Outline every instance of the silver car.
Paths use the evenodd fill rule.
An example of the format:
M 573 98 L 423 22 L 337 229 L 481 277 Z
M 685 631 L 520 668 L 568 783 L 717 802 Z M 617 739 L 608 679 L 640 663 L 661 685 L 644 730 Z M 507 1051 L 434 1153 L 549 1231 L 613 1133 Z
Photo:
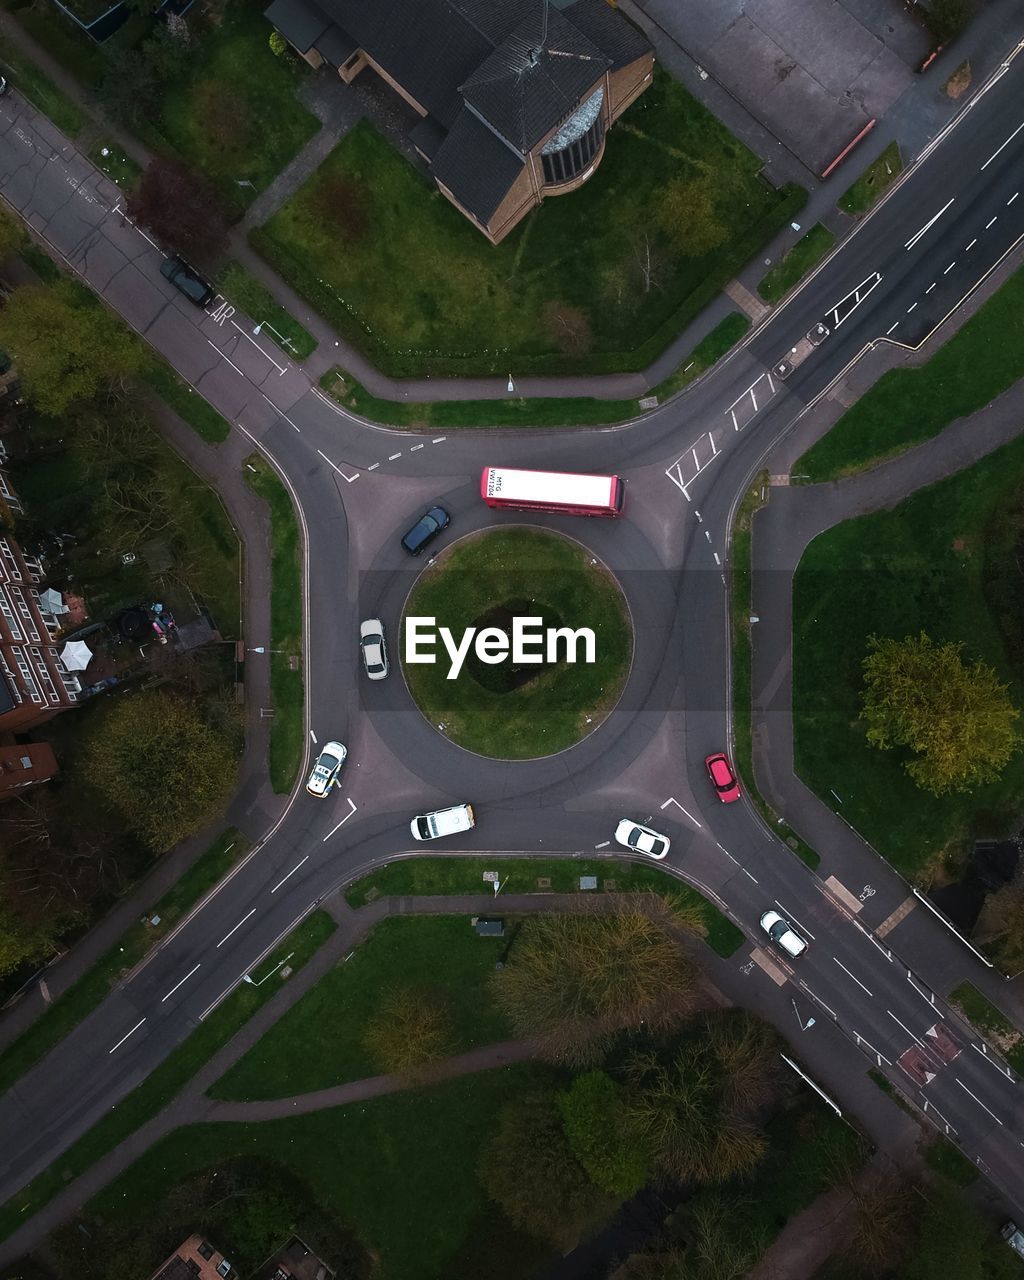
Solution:
M 385 634 L 383 624 L 379 618 L 364 620 L 360 626 L 360 649 L 365 670 L 368 678 L 373 681 L 385 680 L 389 673 L 389 662 Z
M 347 748 L 339 742 L 331 741 L 325 743 L 307 781 L 306 790 L 315 797 L 322 798 L 328 794 L 337 780 L 347 755 Z

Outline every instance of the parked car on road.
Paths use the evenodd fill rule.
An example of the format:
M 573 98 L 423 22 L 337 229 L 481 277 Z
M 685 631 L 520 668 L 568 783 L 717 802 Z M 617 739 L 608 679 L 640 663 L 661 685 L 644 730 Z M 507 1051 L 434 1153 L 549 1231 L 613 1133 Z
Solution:
M 726 755 L 721 752 L 708 755 L 705 760 L 706 769 L 720 800 L 724 803 L 730 803 L 740 799 L 740 790 L 735 773 Z
M 311 795 L 322 798 L 328 794 L 336 781 L 347 756 L 347 748 L 339 742 L 330 741 L 325 743 L 315 763 L 307 781 L 306 788 Z
M 761 926 L 772 940 L 792 957 L 799 957 L 807 948 L 807 942 L 795 931 L 787 920 L 777 911 L 771 910 L 764 913 L 760 920 Z
M 368 678 L 372 681 L 384 680 L 389 675 L 389 664 L 385 634 L 383 624 L 379 618 L 364 620 L 360 626 L 360 649 L 365 670 Z
M 415 817 L 411 823 L 411 831 L 414 838 L 420 841 L 431 840 L 469 830 L 475 825 L 475 817 L 472 805 L 466 803 Z
M 160 269 L 162 274 L 172 285 L 197 306 L 205 308 L 217 294 L 214 288 L 193 268 L 179 256 L 173 256 L 164 260 Z
M 669 838 L 630 819 L 621 819 L 615 830 L 615 840 L 624 846 L 657 860 L 663 860 L 667 855 L 671 845 Z
M 419 555 L 450 523 L 450 516 L 444 508 L 436 506 L 429 509 L 401 539 L 402 546 L 410 555 Z

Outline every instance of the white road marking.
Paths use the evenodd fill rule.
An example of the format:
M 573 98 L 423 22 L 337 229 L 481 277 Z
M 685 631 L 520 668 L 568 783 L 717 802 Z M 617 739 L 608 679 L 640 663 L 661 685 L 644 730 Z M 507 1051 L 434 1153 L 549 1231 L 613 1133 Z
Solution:
M 437 444 L 445 441 L 447 439 L 446 435 L 441 437 L 435 438 L 432 441 L 433 444 Z
M 896 321 L 886 332 L 886 336 L 890 335 L 898 326 L 900 322 Z
M 1018 198 L 1019 192 L 1012 195 L 1006 203 L 1008 208 L 1009 204 L 1010 205 Z
M 930 292 L 935 289 L 937 282 L 933 282 L 925 291 L 926 296 Z
M 955 197 L 953 197 L 925 224 L 906 242 L 905 249 L 910 250 L 955 201 Z
M 197 963 L 190 972 L 183 977 L 165 996 L 161 998 L 161 1003 L 165 1002 L 172 995 L 199 969 L 201 963 Z
M 991 228 L 993 224 L 997 221 L 998 215 L 996 215 L 986 224 L 984 229 L 987 230 Z
M 280 365 L 240 326 L 232 318 L 231 323 L 239 332 L 246 339 L 279 370 L 279 374 L 282 375 L 286 372 L 286 368 Z
M 731 415 L 734 428 L 737 432 L 739 429 L 739 427 L 734 410 L 730 409 L 729 411 Z
M 954 269 L 955 265 L 955 261 L 950 263 L 944 271 L 942 275 L 947 275 L 950 271 Z
M 401 451 L 389 456 L 388 460 L 391 461 L 395 460 L 401 457 Z
M 318 448 L 317 452 L 339 476 L 340 475 L 348 484 L 359 478 L 359 472 L 356 472 L 354 476 L 349 476 L 344 472 L 329 458 Z
M 374 471 L 379 467 L 380 463 L 375 463 L 370 465 L 367 469 L 369 471 Z
M 989 1063 L 1002 1074 L 1012 1081 L 1013 1073 L 1009 1068 L 1004 1066 L 989 1055 L 986 1047 L 982 1047 L 973 1042 L 970 1042 L 972 1048 L 981 1055 L 983 1059 Z
M 981 171 L 987 168 L 1005 148 L 1024 128 L 1024 122 L 1022 122 L 1006 139 L 1001 145 L 984 163 L 981 167 Z
M 219 949 L 254 913 L 255 915 L 256 908 L 254 906 L 217 944 L 215 949 Z
M 209 339 L 206 339 L 208 343 L 238 374 L 244 378 L 246 376 L 241 369 L 230 360 L 219 347 Z
M 892 1067 L 892 1062 L 879 1051 L 864 1037 L 855 1031 L 853 1033 L 859 1046 L 862 1044 L 866 1045 L 876 1057 L 879 1066 L 882 1060 L 888 1065 Z
M 596 849 L 606 848 L 611 842 L 606 840 L 606 841 L 600 843 L 595 846 Z
M 1002 1127 L 1004 1122 L 985 1104 L 957 1077 L 955 1077 L 956 1083 L 984 1110 Z
M 703 519 L 698 509 L 694 509 L 694 513 L 699 523 L 703 523 Z
M 309 735 L 312 740 L 314 744 L 317 744 L 318 740 L 313 730 L 309 730 Z
M 975 238 L 965 247 L 965 251 L 969 251 L 977 242 L 977 238 Z
M 426 446 L 422 443 L 411 447 L 410 451 L 413 452 L 423 449 Z
M 866 299 L 870 294 L 882 281 L 882 274 L 876 271 L 865 279 L 827 311 L 827 316 L 831 317 L 833 330 L 840 327 Z M 845 307 L 852 301 L 852 305 Z
M 775 905 L 779 906 L 788 920 L 797 922 L 803 931 L 812 940 L 816 940 L 815 935 L 801 923 L 794 914 L 786 909 L 776 898 Z
M 740 867 L 743 872 L 753 883 L 757 884 L 760 882 L 744 867 Z
M 920 1039 L 904 1024 L 891 1011 L 887 1010 L 888 1015 L 923 1049 L 930 1048 Z
M 913 313 L 912 312 L 918 305 L 917 301 L 908 308 L 907 314 Z
M 827 1004 L 816 995 L 801 978 L 798 983 L 817 1003 L 829 1013 L 832 1018 L 837 1020 L 837 1014 Z
M 310 855 L 307 855 L 302 859 L 270 890 L 271 894 L 275 893 L 308 859 Z
M 873 998 L 873 993 L 840 961 L 834 955 L 832 958 L 847 975 L 867 994 Z
M 716 566 L 720 567 L 721 563 L 719 555 L 717 552 L 713 552 L 713 556 L 716 564 Z
M 931 1007 L 935 1008 L 935 995 L 921 990 L 913 978 L 911 970 L 907 970 L 907 979 L 913 990 Z
M 108 1055 L 113 1053 L 118 1048 L 146 1021 L 146 1017 L 143 1017 L 137 1024 L 110 1049 L 108 1051 Z
M 357 807 L 351 799 L 347 797 L 347 801 L 350 806 L 350 812 L 324 837 L 322 842 L 325 842 L 333 836 L 353 815 L 357 811 Z
M 703 829 L 701 823 L 692 815 L 673 797 L 669 797 L 665 802 L 661 804 L 660 809 L 663 810 L 670 804 L 675 804 L 688 819 L 699 829 Z
M 695 447 L 691 449 L 691 453 L 693 458 L 695 467 L 699 469 L 700 465 L 699 460 L 696 453 L 696 449 Z
M 711 539 L 711 535 L 709 531 L 705 529 L 705 534 L 706 540 L 710 543 Z

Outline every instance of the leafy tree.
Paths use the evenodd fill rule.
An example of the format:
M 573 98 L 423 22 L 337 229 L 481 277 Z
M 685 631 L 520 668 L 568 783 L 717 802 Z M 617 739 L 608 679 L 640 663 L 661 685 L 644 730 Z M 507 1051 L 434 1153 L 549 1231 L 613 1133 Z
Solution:
M 416 1076 L 429 1064 L 447 1056 L 451 1051 L 453 1037 L 449 1012 L 445 1004 L 430 992 L 409 988 L 400 988 L 387 991 L 368 1023 L 363 1036 L 364 1046 L 382 1070 L 407 1076 Z
M 189 74 L 191 53 L 188 40 L 180 38 L 164 24 L 160 24 L 153 35 L 138 47 L 131 48 L 114 44 L 104 46 L 104 64 L 97 90 L 98 99 L 110 113 L 131 126 L 137 127 L 159 117 L 168 88 Z M 148 0 L 136 0 L 140 7 Z
M 144 350 L 127 329 L 102 306 L 86 303 L 71 281 L 63 281 L 54 286 L 26 286 L 15 290 L 0 311 L 0 346 L 13 356 L 18 365 L 25 396 L 41 413 L 53 417 L 61 416 L 74 402 L 93 398 L 104 388 L 117 384 L 137 372 L 145 362 Z
M 554 1097 L 547 1093 L 526 1094 L 506 1104 L 499 1112 L 495 1131 L 484 1148 L 478 1170 L 481 1183 L 514 1225 L 565 1250 L 573 1248 L 586 1226 L 608 1204 L 574 1157 L 563 1128 L 560 1113 Z
M 595 1070 L 575 1078 L 569 1090 L 560 1096 L 559 1101 L 566 1135 L 575 1156 L 595 1184 L 607 1193 L 627 1197 L 634 1195 L 645 1185 L 651 1173 L 651 1158 L 631 1120 L 622 1087 L 601 1070 Z
M 237 763 L 230 744 L 211 730 L 199 715 L 194 705 L 162 691 L 146 691 L 118 698 L 109 714 L 98 723 L 81 753 L 82 768 L 102 797 L 119 810 L 126 825 L 154 851 L 162 851 L 188 837 L 217 812 L 233 784 Z
M 916 1232 L 907 1243 L 905 1259 L 897 1269 L 895 1280 L 935 1280 L 936 1275 L 946 1280 L 999 1280 L 1004 1276 L 1008 1279 L 1019 1272 L 1019 1262 L 972 1205 L 950 1190 L 937 1187 L 929 1190 L 924 1209 L 918 1208 L 915 1218 Z
M 668 1059 L 652 1051 L 632 1053 L 627 1063 L 628 1097 L 633 1120 L 654 1157 L 656 1167 L 665 1175 L 679 1181 L 718 1183 L 749 1170 L 761 1160 L 767 1145 L 764 1136 L 752 1119 L 774 1092 L 778 1077 L 776 1042 L 771 1027 L 742 1010 L 706 1015 L 694 1029 L 686 1033 Z
M 270 33 L 269 40 L 269 46 L 273 54 L 280 58 L 288 52 L 288 43 L 278 30 L 274 30 Z
M 644 1027 L 654 1030 L 676 1027 L 691 1008 L 697 970 L 673 938 L 667 912 L 657 919 L 650 913 L 663 907 L 653 896 L 645 894 L 604 911 L 602 902 L 581 913 L 534 917 L 525 924 L 513 950 L 510 964 L 493 978 L 495 997 L 519 1035 L 538 1038 L 549 1057 L 576 1065 L 592 1065 L 599 1061 L 618 1032 Z
M 923 631 L 917 638 L 909 636 L 902 640 L 869 638 L 869 652 L 863 663 L 865 684 L 863 707 L 869 743 L 882 749 L 903 745 L 917 754 L 905 768 L 919 786 L 937 795 L 950 791 L 969 791 L 979 784 L 995 781 L 1019 745 L 1018 712 L 1011 703 L 1006 686 L 999 683 L 994 670 L 980 662 L 965 664 L 960 653 L 963 644 L 950 642 L 936 646 Z
M 998 939 L 1000 966 L 1014 974 L 1024 968 L 1024 870 L 1020 870 L 1014 879 L 986 897 L 976 929 L 977 935 L 985 940 Z
M 929 0 L 928 6 L 921 6 L 921 11 L 926 25 L 938 45 L 943 46 L 960 34 L 974 15 L 974 6 L 970 0 Z
M 666 188 L 656 214 L 657 222 L 673 244 L 684 256 L 700 257 L 721 245 L 726 240 L 726 229 L 717 215 L 713 190 L 706 179 L 676 179 Z
M 127 206 L 130 216 L 166 244 L 200 260 L 214 257 L 224 245 L 227 232 L 226 220 L 220 211 L 218 198 L 207 181 L 180 162 L 166 157 L 157 157 L 145 170 L 137 188 L 128 198 Z

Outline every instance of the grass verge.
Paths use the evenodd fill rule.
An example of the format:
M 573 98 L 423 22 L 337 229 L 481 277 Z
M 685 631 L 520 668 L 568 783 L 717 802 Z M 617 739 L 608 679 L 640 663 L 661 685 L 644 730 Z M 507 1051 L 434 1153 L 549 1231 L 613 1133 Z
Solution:
M 568 426 L 619 423 L 636 417 L 641 412 L 638 400 L 605 400 L 583 397 L 425 402 L 398 402 L 379 399 L 366 390 L 350 373 L 336 366 L 321 377 L 319 385 L 341 405 L 364 418 L 377 423 L 414 428 L 432 427 L 446 429 L 515 426 Z M 723 319 L 699 344 L 678 369 L 649 392 L 663 402 L 707 370 L 742 338 L 751 325 L 748 317 L 735 311 Z
M 217 444 L 225 441 L 230 433 L 230 425 L 208 401 L 180 378 L 168 365 L 158 358 L 154 358 L 152 365 L 143 375 L 143 381 L 208 443 Z
M 870 390 L 840 418 L 833 428 L 794 464 L 793 472 L 806 476 L 809 483 L 832 480 L 864 470 L 934 437 L 955 419 L 976 412 L 1024 376 L 1024 269 L 1017 271 L 944 346 L 920 367 L 894 369 L 886 372 Z
M 146 922 L 136 924 L 73 985 L 34 1022 L 31 1027 L 0 1054 L 0 1091 L 4 1092 L 89 1014 L 106 996 L 122 975 L 142 959 L 196 902 L 218 882 L 247 848 L 247 841 L 232 827 L 222 835 L 184 874 L 171 890 L 145 912 Z M 153 925 L 148 921 L 159 916 L 159 924 Z
M 900 1091 L 879 1069 L 873 1068 L 868 1071 L 869 1077 L 878 1088 L 888 1096 L 898 1106 L 907 1114 L 916 1120 L 921 1119 L 915 1109 L 909 1104 Z
M 313 352 L 318 344 L 311 334 L 280 305 L 266 287 L 240 264 L 230 260 L 219 274 L 218 282 L 223 295 L 256 320 L 261 329 L 290 356 L 297 360 L 303 360 Z
M 249 1019 L 279 988 L 278 982 L 243 983 L 139 1085 L 52 1164 L 0 1208 L 0 1239 L 6 1239 L 21 1222 L 47 1204 L 69 1181 L 78 1176 L 167 1106 L 195 1074 Z M 268 977 L 281 959 L 287 956 L 293 973 L 302 967 L 337 928 L 328 914 L 318 910 L 299 926 L 260 967 Z
M 491 888 L 483 878 L 483 872 L 497 870 L 502 874 L 501 891 L 509 893 L 590 892 L 580 890 L 580 876 L 596 876 L 599 892 L 652 892 L 698 908 L 706 931 L 706 941 L 722 958 L 729 958 L 745 941 L 745 934 L 714 905 L 688 884 L 653 867 L 612 859 L 433 857 L 419 854 L 413 858 L 399 860 L 378 869 L 349 886 L 344 896 L 351 907 L 359 908 L 381 896 L 476 894 Z
M 903 170 L 903 163 L 897 142 L 893 141 L 844 194 L 838 201 L 839 208 L 848 214 L 859 215 L 868 211 L 881 195 Z
M 9 41 L 5 44 L 0 62 L 0 71 L 33 105 L 53 122 L 59 130 L 74 139 L 83 133 L 89 122 L 88 118 L 70 98 L 43 72 Z
M 925 1151 L 925 1161 L 930 1168 L 960 1188 L 964 1188 L 974 1183 L 980 1176 L 979 1168 L 952 1142 L 940 1133 Z
M 735 765 L 756 807 L 778 836 L 813 870 L 820 864 L 820 856 L 785 823 L 765 801 L 756 788 L 752 760 L 752 650 L 751 619 L 752 609 L 752 523 L 754 515 L 767 500 L 769 487 L 769 473 L 765 469 L 757 475 L 738 506 L 732 528 L 730 551 L 730 583 L 732 696 L 733 700 L 732 713 Z
M 302 593 L 301 548 L 298 525 L 288 492 L 277 475 L 261 455 L 254 453 L 245 462 L 247 483 L 269 506 L 271 521 L 272 576 L 271 599 L 271 648 L 280 651 L 269 654 L 274 714 L 270 732 L 269 769 L 273 790 L 279 794 L 290 792 L 304 754 L 304 690 L 302 664 Z
M 133 190 L 141 176 L 142 169 L 120 146 L 113 142 L 100 140 L 91 147 L 88 153 L 89 161 L 125 191 Z
M 416 989 L 438 999 L 446 1010 L 452 1032 L 449 1053 L 456 1054 L 510 1037 L 508 1021 L 494 1005 L 488 983 L 509 942 L 507 938 L 478 938 L 465 915 L 460 916 L 396 917 L 383 920 L 348 960 L 329 973 L 208 1091 L 212 1096 L 246 1101 L 295 1095 L 378 1074 L 382 1067 L 363 1046 L 362 1036 L 382 996 L 392 990 Z M 317 1053 L 296 1055 L 295 1046 L 316 1044 Z
M 833 232 L 819 222 L 810 229 L 760 281 L 758 291 L 762 298 L 773 303 L 779 300 L 824 258 L 834 245 L 836 238 Z
M 1003 1055 L 1008 1063 L 1019 1073 L 1024 1073 L 1024 1035 L 1002 1011 L 998 1008 L 969 981 L 963 981 L 950 993 L 949 1000 Z

